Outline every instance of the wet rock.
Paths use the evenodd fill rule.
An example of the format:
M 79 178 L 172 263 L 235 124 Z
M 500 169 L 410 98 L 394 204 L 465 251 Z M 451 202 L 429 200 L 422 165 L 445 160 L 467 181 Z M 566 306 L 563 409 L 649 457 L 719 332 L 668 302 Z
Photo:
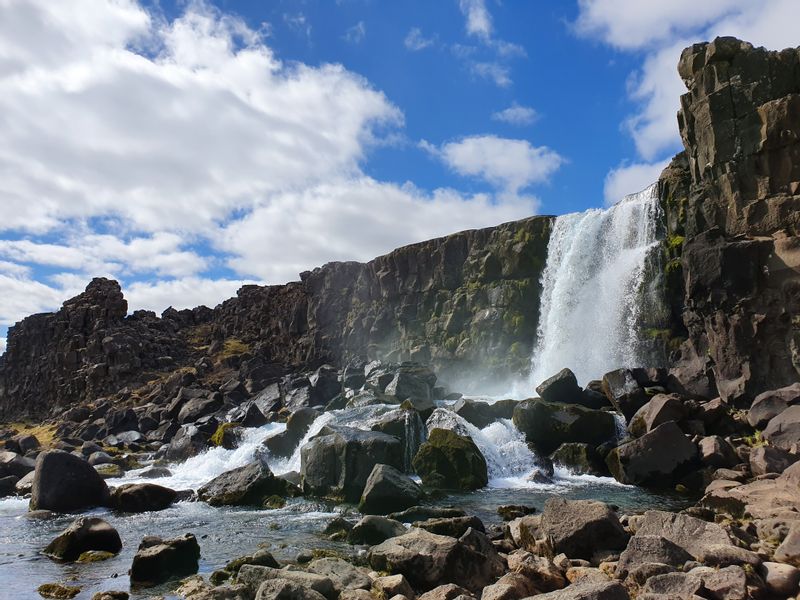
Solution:
M 403 468 L 405 472 L 412 472 L 412 461 L 420 446 L 424 441 L 426 433 L 425 423 L 422 419 L 418 411 L 412 409 L 398 408 L 387 413 L 370 428 L 374 431 L 378 431 L 399 438 L 403 448 Z
M 644 390 L 635 379 L 632 372 L 626 369 L 619 369 L 603 375 L 602 388 L 608 399 L 617 411 L 623 414 L 626 420 L 630 421 L 636 412 L 647 403 L 648 398 Z
M 308 431 L 311 425 L 319 416 L 319 411 L 313 408 L 305 407 L 292 412 L 287 420 L 286 426 L 285 430 L 264 440 L 264 445 L 269 451 L 272 456 L 280 458 L 286 458 L 291 456 L 297 446 Z
M 68 528 L 52 541 L 44 550 L 44 554 L 56 559 L 66 561 L 76 561 L 85 551 L 103 551 L 115 554 L 121 550 L 122 544 L 119 534 L 109 523 L 99 517 L 79 517 Z
M 480 532 L 485 533 L 485 527 L 481 520 L 474 516 L 462 516 L 464 517 L 440 518 L 435 518 L 414 522 L 413 526 L 440 535 L 445 535 L 456 538 L 460 538 L 471 528 Z
M 175 579 L 196 573 L 198 569 L 198 562 L 200 555 L 200 547 L 194 535 L 190 534 L 185 534 L 181 537 L 165 540 L 155 536 L 148 536 L 143 538 L 134 557 L 130 571 L 131 584 L 135 586 L 148 587 L 170 580 Z
M 541 531 L 551 540 L 556 553 L 565 553 L 568 557 L 589 559 L 598 550 L 620 550 L 626 547 L 629 537 L 623 528 L 615 512 L 602 502 L 582 500 L 571 501 L 559 498 L 551 498 L 546 501 L 540 523 Z
M 120 478 L 126 473 L 122 466 L 112 463 L 106 463 L 104 464 L 96 465 L 94 468 L 97 473 L 104 479 Z
M 156 466 L 145 470 L 141 472 L 139 476 L 144 479 L 161 478 L 168 477 L 172 476 L 172 472 L 168 468 Z
M 524 550 L 516 550 L 508 555 L 508 569 L 514 573 L 524 576 L 531 586 L 539 593 L 554 591 L 562 588 L 567 585 L 563 570 L 559 567 L 549 558 L 535 555 Z
M 612 475 L 621 483 L 659 487 L 670 487 L 674 478 L 681 470 L 689 467 L 697 457 L 697 448 L 683 433 L 674 422 L 667 422 L 657 427 L 650 432 L 637 439 L 621 445 L 611 451 L 606 458 L 606 462 Z
M 657 426 L 670 421 L 678 422 L 686 416 L 687 412 L 681 396 L 677 394 L 657 394 L 638 410 L 632 417 L 628 426 L 628 430 L 634 437 L 639 437 L 651 431 Z
M 347 535 L 347 539 L 350 544 L 364 544 L 371 545 L 378 544 L 390 538 L 402 535 L 407 531 L 404 525 L 399 522 L 389 518 L 375 515 L 367 515 L 358 521 L 349 531 Z
M 343 590 L 357 589 L 370 590 L 372 582 L 365 569 L 357 567 L 342 559 L 329 557 L 317 559 L 310 562 L 306 569 L 310 573 L 326 577 L 333 582 L 335 591 L 340 594 Z
M 574 442 L 590 444 L 596 446 L 614 438 L 616 434 L 616 424 L 612 415 L 608 412 L 590 409 L 581 406 L 552 403 L 537 399 L 520 402 L 514 410 L 513 421 L 516 427 L 525 434 L 527 442 L 533 444 L 541 454 L 548 455 L 557 449 L 561 444 Z
M 244 586 L 239 585 L 227 586 L 217 586 L 207 583 L 200 575 L 195 575 L 182 580 L 180 585 L 174 593 L 179 597 L 186 600 L 250 600 L 252 597 Z
M 39 586 L 37 590 L 40 596 L 51 599 L 69 599 L 73 598 L 79 594 L 82 588 L 75 586 L 70 586 L 57 583 L 46 583 Z
M 266 566 L 274 568 L 280 568 L 280 564 L 278 563 L 270 552 L 264 549 L 261 549 L 252 554 L 240 557 L 228 563 L 225 567 L 225 571 L 233 575 L 237 575 L 241 567 L 247 564 L 251 565 Z
M 698 445 L 699 451 L 699 457 L 703 464 L 716 468 L 726 468 L 731 467 L 739 463 L 739 458 L 735 450 L 728 441 L 721 437 L 722 436 L 708 436 L 700 440 Z
M 177 432 L 170 442 L 165 455 L 168 460 L 181 462 L 200 453 L 207 448 L 210 435 L 201 431 L 196 425 L 183 425 Z
M 103 592 L 98 592 L 93 595 L 91 600 L 129 600 L 129 594 L 124 591 L 101 591 Z
M 18 480 L 15 485 L 15 490 L 18 495 L 27 495 L 31 493 L 34 479 L 35 475 L 35 472 L 31 472 L 24 477 Z
M 573 372 L 566 367 L 556 374 L 550 377 L 536 387 L 536 391 L 540 398 L 548 402 L 571 404 L 581 404 L 582 396 L 582 391 Z
M 332 539 L 337 540 L 346 539 L 348 533 L 354 526 L 355 524 L 342 517 L 336 517 L 328 523 L 322 533 Z
M 314 591 L 331 600 L 335 599 L 337 594 L 333 583 L 328 577 L 301 571 L 294 571 L 263 566 L 251 565 L 243 565 L 239 571 L 237 582 L 247 587 L 252 592 L 260 589 L 265 582 L 276 580 L 286 580 L 295 584 Z
M 414 587 L 423 590 L 430 590 L 445 583 L 456 583 L 474 592 L 479 590 L 493 582 L 496 576 L 492 562 L 468 545 L 448 536 L 441 536 L 418 529 L 412 529 L 403 535 L 389 539 L 371 549 L 369 555 L 369 563 L 373 569 L 404 575 Z
M 608 468 L 600 454 L 594 446 L 584 443 L 562 443 L 554 453 L 550 455 L 551 462 L 565 467 L 575 474 L 588 474 L 598 476 L 605 476 L 609 475 Z
M 401 445 L 397 438 L 378 432 L 363 431 L 347 427 L 326 427 L 312 440 L 301 449 L 301 473 L 304 491 L 311 495 L 340 497 L 350 502 L 358 502 L 368 478 L 376 464 L 386 464 L 401 470 L 403 463 L 403 453 Z
M 528 515 L 535 513 L 537 509 L 535 507 L 522 505 L 502 505 L 498 507 L 497 512 L 503 521 L 509 521 Z
M 800 405 L 795 405 L 786 409 L 770 420 L 763 432 L 763 437 L 770 442 L 771 445 L 790 452 L 800 453 Z
M 751 449 L 749 456 L 749 462 L 751 471 L 754 476 L 762 475 L 768 473 L 781 473 L 791 465 L 800 460 L 800 456 L 793 454 L 781 449 L 770 446 L 762 446 Z
M 359 505 L 359 511 L 365 514 L 379 514 L 383 515 L 393 512 L 401 511 L 416 505 L 421 501 L 424 495 L 420 487 L 397 469 L 388 465 L 376 464 L 366 482 Z
M 237 505 L 262 506 L 265 499 L 273 495 L 282 496 L 287 493 L 287 481 L 274 476 L 268 466 L 261 461 L 257 460 L 245 466 L 228 471 L 216 477 L 198 489 L 198 497 L 212 506 Z
M 72 454 L 58 450 L 52 450 L 40 454 L 37 459 L 29 506 L 30 510 L 50 510 L 58 512 L 68 512 L 98 506 L 107 506 L 110 499 L 109 489 L 98 473 L 84 460 Z
M 0 498 L 4 498 L 13 494 L 17 491 L 16 487 L 19 481 L 18 477 L 11 475 L 3 477 L 0 477 Z
M 111 505 L 114 509 L 122 512 L 137 513 L 162 510 L 167 508 L 175 502 L 177 497 L 177 492 L 169 488 L 149 483 L 140 484 L 125 484 L 116 488 L 111 495 Z
M 491 404 L 484 402 L 471 399 L 461 398 L 452 405 L 452 410 L 463 419 L 480 429 L 484 428 L 496 420 L 493 409 Z
M 458 490 L 472 490 L 486 486 L 488 482 L 488 468 L 484 457 L 471 438 L 459 435 L 452 431 L 438 428 L 430 431 L 428 439 L 420 448 L 413 461 L 413 466 L 421 478 L 424 485 L 436 488 Z
M 314 373 L 309 376 L 309 381 L 311 385 L 314 398 L 313 405 L 326 405 L 342 391 L 342 385 L 339 379 L 339 371 L 330 365 L 321 365 Z
M 467 515 L 462 509 L 449 507 L 415 506 L 400 512 L 392 513 L 388 516 L 392 519 L 405 523 L 409 523 L 436 518 L 444 518 L 463 517 Z

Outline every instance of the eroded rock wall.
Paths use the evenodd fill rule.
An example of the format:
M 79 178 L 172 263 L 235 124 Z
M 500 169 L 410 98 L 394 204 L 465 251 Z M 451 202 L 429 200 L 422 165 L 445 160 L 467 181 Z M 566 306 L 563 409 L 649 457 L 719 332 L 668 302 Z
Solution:
M 718 38 L 712 42 L 694 45 L 683 51 L 677 68 L 689 92 L 682 96 L 678 122 L 685 149 L 662 174 L 660 185 L 669 234 L 667 241 L 667 274 L 672 305 L 682 316 L 674 328 L 675 335 L 687 338 L 674 358 L 676 375 L 693 391 L 709 396 L 717 391 L 725 401 L 747 405 L 758 392 L 797 381 L 800 370 L 800 166 L 800 51 L 793 48 L 774 53 L 733 38 Z

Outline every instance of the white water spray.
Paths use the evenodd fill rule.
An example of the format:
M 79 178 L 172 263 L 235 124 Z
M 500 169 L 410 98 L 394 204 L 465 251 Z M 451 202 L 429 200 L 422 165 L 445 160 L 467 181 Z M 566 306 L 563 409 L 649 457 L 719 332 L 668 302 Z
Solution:
M 542 277 L 542 294 L 538 334 L 532 358 L 531 383 L 534 387 L 566 366 L 572 370 L 581 385 L 615 368 L 641 366 L 639 327 L 642 305 L 640 296 L 644 286 L 648 256 L 657 247 L 660 212 L 656 184 L 643 191 L 626 197 L 619 203 L 607 209 L 596 209 L 557 217 L 549 243 L 547 261 Z

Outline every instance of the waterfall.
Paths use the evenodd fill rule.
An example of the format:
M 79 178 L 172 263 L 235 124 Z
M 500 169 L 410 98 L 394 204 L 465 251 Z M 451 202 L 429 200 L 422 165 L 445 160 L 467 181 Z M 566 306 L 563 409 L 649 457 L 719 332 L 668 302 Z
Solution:
M 647 359 L 642 334 L 642 324 L 646 303 L 642 296 L 652 292 L 647 285 L 648 265 L 656 251 L 659 240 L 661 213 L 657 193 L 658 187 L 654 184 L 641 192 L 628 196 L 609 209 L 595 209 L 557 217 L 548 246 L 547 262 L 542 277 L 542 291 L 539 325 L 532 360 L 530 380 L 534 387 L 566 366 L 576 374 L 579 383 L 584 384 L 615 368 L 641 366 Z

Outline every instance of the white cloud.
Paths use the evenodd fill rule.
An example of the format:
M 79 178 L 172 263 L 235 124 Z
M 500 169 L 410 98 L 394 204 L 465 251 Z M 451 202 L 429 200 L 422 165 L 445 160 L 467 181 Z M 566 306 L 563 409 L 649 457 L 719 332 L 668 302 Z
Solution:
M 507 194 L 514 194 L 532 184 L 546 181 L 566 160 L 556 152 L 546 146 L 534 147 L 526 140 L 502 138 L 492 135 L 480 135 L 463 138 L 457 141 L 445 143 L 439 149 L 423 140 L 420 145 L 424 149 L 441 158 L 450 168 L 463 175 L 477 177 L 490 183 Z
M 669 164 L 669 160 L 652 163 L 636 163 L 622 165 L 610 171 L 606 176 L 604 184 L 604 197 L 606 206 L 613 205 L 627 195 L 643 190 L 658 179 L 662 171 Z
M 123 292 L 129 304 L 129 310 L 133 311 L 138 309 L 151 310 L 159 314 L 166 308 L 170 306 L 177 309 L 192 308 L 203 304 L 212 308 L 223 301 L 234 296 L 241 285 L 262 283 L 254 280 L 213 279 L 194 277 L 187 277 L 175 280 L 147 282 L 136 282 L 123 287 Z
M 68 297 L 62 289 L 49 286 L 44 283 L 25 276 L 16 276 L 0 273 L 0 314 L 0 326 L 7 326 L 12 325 L 31 314 L 47 311 L 58 307 Z M 67 294 L 76 291 L 70 289 Z
M 492 119 L 515 125 L 523 126 L 532 124 L 538 118 L 538 114 L 535 109 L 514 103 L 510 107 L 492 114 Z
M 404 40 L 404 44 L 406 48 L 412 51 L 418 51 L 426 48 L 432 45 L 434 41 L 433 38 L 426 38 L 419 27 L 412 27 L 409 31 Z
M 477 37 L 485 41 L 491 40 L 493 29 L 491 16 L 485 4 L 485 0 L 459 0 L 459 8 L 466 18 L 466 30 L 469 35 Z
M 509 87 L 512 83 L 510 76 L 510 67 L 496 62 L 471 62 L 469 65 L 472 73 L 480 78 L 489 80 L 493 82 L 499 87 Z
M 268 205 L 259 208 L 246 218 L 231 224 L 218 236 L 220 248 L 236 257 L 230 260 L 229 266 L 238 272 L 257 277 L 271 283 L 297 279 L 299 273 L 332 260 L 367 260 L 405 244 L 420 241 L 466 229 L 482 227 L 528 216 L 537 212 L 537 200 L 531 197 L 514 197 L 498 203 L 489 195 L 464 196 L 452 190 L 438 190 L 432 194 L 427 194 L 410 184 L 400 186 L 379 182 L 366 176 L 355 180 L 339 180 L 277 197 Z
M 358 23 L 351 27 L 346 30 L 344 37 L 345 40 L 351 43 L 357 44 L 364 40 L 366 36 L 366 26 L 363 20 L 358 22 Z

